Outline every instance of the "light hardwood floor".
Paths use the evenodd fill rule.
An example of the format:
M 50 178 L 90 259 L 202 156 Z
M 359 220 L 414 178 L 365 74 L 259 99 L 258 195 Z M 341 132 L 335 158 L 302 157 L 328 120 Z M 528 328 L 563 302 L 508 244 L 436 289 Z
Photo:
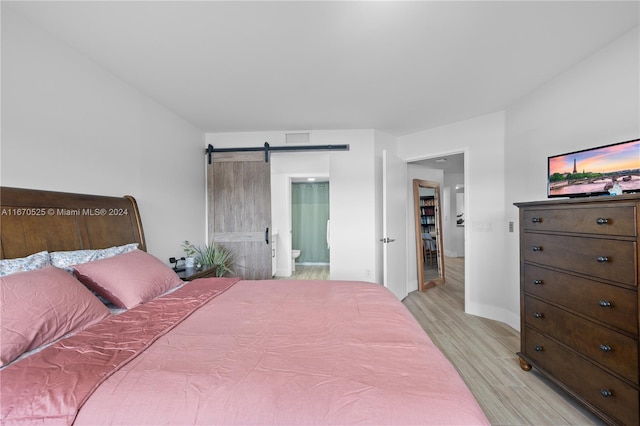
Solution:
M 285 279 L 308 280 L 329 280 L 329 265 L 296 265 L 296 271 L 294 271 L 290 277 L 279 277 L 276 279 Z
M 430 290 L 410 293 L 403 302 L 434 342 L 456 367 L 478 401 L 490 422 L 494 425 L 597 425 L 604 424 L 560 389 L 533 370 L 526 372 L 521 369 L 516 354 L 520 346 L 520 334 L 505 324 L 470 315 L 464 313 L 464 258 L 445 258 L 445 269 L 446 283 Z

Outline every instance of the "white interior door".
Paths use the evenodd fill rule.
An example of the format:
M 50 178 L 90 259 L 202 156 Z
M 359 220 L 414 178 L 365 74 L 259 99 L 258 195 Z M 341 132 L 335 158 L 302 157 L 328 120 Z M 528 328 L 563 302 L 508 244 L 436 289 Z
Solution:
M 401 300 L 407 295 L 406 245 L 407 196 L 406 163 L 388 151 L 384 149 L 382 153 L 383 161 L 383 236 L 382 240 L 383 248 L 383 284 Z

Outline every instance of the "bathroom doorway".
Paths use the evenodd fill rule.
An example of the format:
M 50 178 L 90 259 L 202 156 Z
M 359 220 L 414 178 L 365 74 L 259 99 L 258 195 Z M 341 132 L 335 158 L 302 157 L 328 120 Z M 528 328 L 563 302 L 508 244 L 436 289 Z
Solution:
M 271 213 L 273 233 L 273 263 L 274 279 L 287 279 L 296 278 L 292 274 L 293 261 L 292 254 L 292 248 L 300 249 L 292 246 L 292 187 L 293 183 L 330 182 L 330 158 L 329 153 L 319 152 L 285 152 L 271 158 Z M 304 279 L 314 279 L 318 276 L 315 269 L 321 268 L 323 278 L 317 279 L 329 279 L 328 266 L 303 265 L 303 268 L 297 268 L 295 274 L 299 276 L 306 270 L 313 269 L 313 275 L 300 277 Z M 325 241 L 324 237 L 320 238 Z
M 330 249 L 330 184 L 328 178 L 302 178 L 291 180 L 291 236 L 292 258 L 292 279 L 328 279 L 329 275 Z

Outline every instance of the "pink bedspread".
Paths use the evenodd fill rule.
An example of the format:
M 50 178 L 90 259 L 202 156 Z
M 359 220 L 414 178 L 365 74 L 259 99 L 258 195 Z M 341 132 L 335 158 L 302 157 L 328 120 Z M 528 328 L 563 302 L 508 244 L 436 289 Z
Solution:
M 199 424 L 314 425 L 335 424 L 410 425 L 444 424 L 455 425 L 488 424 L 487 420 L 459 375 L 400 302 L 383 287 L 367 283 L 332 281 L 240 281 L 201 307 L 106 379 L 84 404 L 75 420 L 75 424 Z
M 238 279 L 225 278 L 209 282 L 202 281 L 182 288 L 173 294 L 155 300 L 117 316 L 113 316 L 18 362 L 0 371 L 0 425 L 32 424 L 71 424 L 78 410 L 100 383 L 143 351 L 157 339 L 169 331 L 201 306 L 232 286 Z

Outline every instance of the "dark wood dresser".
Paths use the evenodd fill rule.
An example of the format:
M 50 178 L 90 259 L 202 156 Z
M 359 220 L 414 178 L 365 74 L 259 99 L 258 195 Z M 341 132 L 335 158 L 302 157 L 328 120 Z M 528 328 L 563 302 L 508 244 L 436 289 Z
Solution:
M 521 340 L 520 366 L 527 371 L 534 367 L 573 396 L 608 423 L 634 425 L 640 424 L 639 403 L 638 330 L 638 272 L 640 260 L 638 252 L 638 229 L 640 221 L 640 195 L 622 195 L 557 201 L 551 200 L 514 204 L 519 207 L 520 237 Z

